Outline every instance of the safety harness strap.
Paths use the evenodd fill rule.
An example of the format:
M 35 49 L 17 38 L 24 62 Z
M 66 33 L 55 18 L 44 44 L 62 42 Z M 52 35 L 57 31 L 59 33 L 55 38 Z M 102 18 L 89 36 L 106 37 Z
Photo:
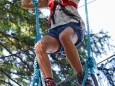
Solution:
M 65 6 L 69 5 L 75 7 L 77 10 L 78 7 L 79 6 L 72 1 L 66 0 L 64 0 L 60 3 L 64 6 Z
M 52 19 L 54 24 L 55 24 L 55 21 L 54 21 L 54 14 L 55 14 L 55 10 L 57 5 L 59 4 L 61 5 L 61 7 L 64 7 L 65 10 L 65 6 L 69 5 L 75 7 L 77 9 L 78 7 L 77 4 L 75 4 L 74 2 L 68 0 L 61 0 L 61 2 L 59 2 L 55 0 L 50 0 L 48 1 L 48 5 L 50 7 L 50 18 L 49 18 L 49 22 L 51 22 L 51 18 Z M 65 11 L 64 12 L 66 15 L 67 13 L 65 13 Z M 62 8 L 63 9 L 63 8 Z M 69 12 L 68 13 L 69 13 Z

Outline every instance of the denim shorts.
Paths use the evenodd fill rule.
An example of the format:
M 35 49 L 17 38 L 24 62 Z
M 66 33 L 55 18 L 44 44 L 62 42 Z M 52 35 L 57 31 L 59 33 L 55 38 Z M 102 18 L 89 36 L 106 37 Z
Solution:
M 57 38 L 59 41 L 59 36 L 62 31 L 68 27 L 72 27 L 72 28 L 77 35 L 78 36 L 78 40 L 75 44 L 76 48 L 77 47 L 82 43 L 84 36 L 84 30 L 81 28 L 79 23 L 73 22 L 69 22 L 69 23 L 62 25 L 49 29 L 47 35 Z M 59 51 L 64 49 L 63 48 L 63 47 L 62 44 L 59 50 Z

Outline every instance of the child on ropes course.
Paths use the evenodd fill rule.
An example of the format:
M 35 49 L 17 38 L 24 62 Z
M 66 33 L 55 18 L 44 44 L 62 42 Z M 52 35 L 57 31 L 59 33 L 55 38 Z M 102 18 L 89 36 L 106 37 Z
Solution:
M 79 57 L 78 53 L 76 49 L 76 46 L 79 46 L 83 40 L 84 35 L 85 27 L 84 23 L 79 14 L 77 8 L 78 10 L 78 4 L 80 0 L 38 0 L 40 4 L 38 8 L 49 7 L 50 11 L 49 21 L 51 25 L 51 27 L 48 32 L 46 36 L 45 36 L 36 43 L 35 46 L 36 55 L 38 60 L 38 63 L 43 74 L 45 81 L 46 85 L 49 86 L 57 86 L 54 80 L 53 79 L 51 67 L 50 61 L 48 57 L 47 53 L 52 53 L 60 51 L 62 48 L 62 46 L 66 55 L 67 59 L 77 75 L 77 81 L 79 85 L 81 85 L 83 80 L 83 70 Z M 34 8 L 33 4 L 32 4 L 31 0 L 23 0 L 23 8 Z M 92 86 L 90 82 L 86 81 L 85 86 Z

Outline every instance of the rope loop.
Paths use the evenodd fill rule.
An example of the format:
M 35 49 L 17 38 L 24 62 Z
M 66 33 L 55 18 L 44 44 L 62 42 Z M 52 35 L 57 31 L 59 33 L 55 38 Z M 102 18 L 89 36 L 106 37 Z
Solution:
M 89 69 L 90 68 L 91 69 L 95 67 L 96 65 L 95 61 L 93 57 L 89 57 L 86 63 Z

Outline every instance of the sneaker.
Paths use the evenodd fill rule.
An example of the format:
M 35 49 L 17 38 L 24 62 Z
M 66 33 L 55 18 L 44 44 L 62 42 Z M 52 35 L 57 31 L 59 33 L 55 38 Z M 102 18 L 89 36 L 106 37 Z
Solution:
M 54 80 L 52 79 L 45 79 L 46 86 L 57 86 Z
M 77 74 L 77 81 L 79 86 L 83 85 L 82 84 L 82 83 L 84 76 L 83 74 Z M 93 86 L 92 83 L 93 82 L 89 79 L 86 79 L 85 86 Z

